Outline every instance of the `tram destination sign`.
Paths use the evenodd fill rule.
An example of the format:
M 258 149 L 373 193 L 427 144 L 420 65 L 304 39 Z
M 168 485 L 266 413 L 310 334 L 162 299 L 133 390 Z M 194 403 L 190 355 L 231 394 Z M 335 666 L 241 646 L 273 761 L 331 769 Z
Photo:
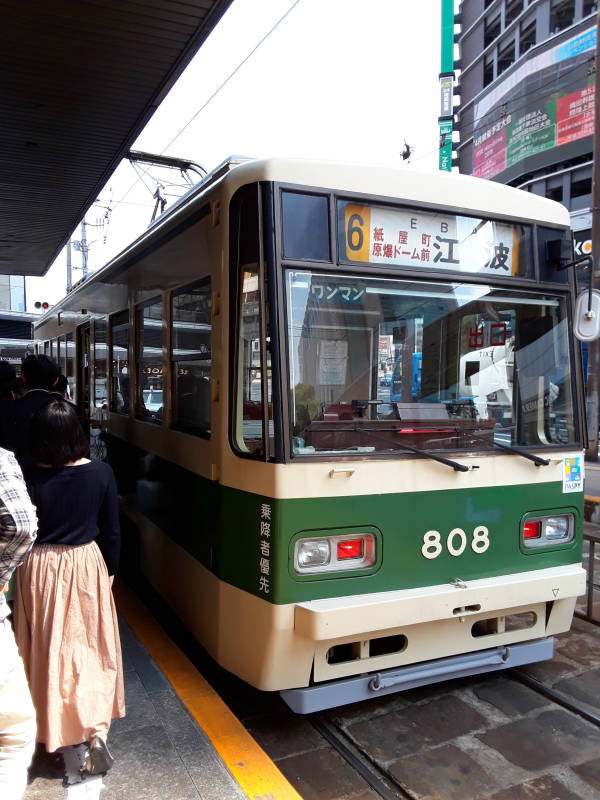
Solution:
M 414 267 L 504 276 L 520 275 L 525 239 L 526 226 L 451 214 L 430 212 L 419 209 L 397 209 L 345 203 L 340 218 L 343 228 L 341 259 L 348 262 L 358 262 L 410 268 Z

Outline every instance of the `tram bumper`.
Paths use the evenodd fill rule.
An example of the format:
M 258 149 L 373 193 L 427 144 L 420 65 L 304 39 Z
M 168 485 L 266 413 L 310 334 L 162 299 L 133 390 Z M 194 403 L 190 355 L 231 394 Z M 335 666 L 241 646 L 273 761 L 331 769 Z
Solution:
M 579 564 L 476 580 L 365 595 L 319 600 L 295 604 L 294 633 L 314 643 L 313 680 L 317 683 L 369 673 L 469 654 L 471 658 L 499 647 L 500 661 L 491 667 L 500 669 L 515 665 L 515 657 L 523 664 L 552 657 L 552 644 L 534 649 L 526 656 L 526 650 L 515 651 L 514 646 L 521 643 L 547 640 L 551 636 L 569 629 L 577 597 L 585 591 L 586 572 Z M 484 671 L 471 665 L 469 674 Z M 506 647 L 514 654 L 507 655 Z
M 305 714 L 407 690 L 447 680 L 489 673 L 549 659 L 553 657 L 554 638 L 549 637 L 510 646 L 492 648 L 472 653 L 433 660 L 423 664 L 411 665 L 396 669 L 390 669 L 379 672 L 363 674 L 350 678 L 325 682 L 308 687 L 281 691 L 280 695 L 295 713 Z

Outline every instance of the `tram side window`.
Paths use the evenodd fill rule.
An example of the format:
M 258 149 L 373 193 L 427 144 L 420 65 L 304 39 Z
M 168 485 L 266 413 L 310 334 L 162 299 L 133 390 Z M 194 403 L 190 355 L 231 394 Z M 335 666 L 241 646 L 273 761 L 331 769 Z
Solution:
M 232 216 L 232 236 L 231 249 L 235 257 L 234 267 L 238 275 L 236 372 L 235 444 L 241 452 L 258 457 L 265 457 L 265 442 L 263 428 L 265 412 L 263 400 L 267 403 L 266 414 L 268 421 L 269 448 L 273 447 L 273 427 L 270 353 L 267 351 L 267 362 L 264 366 L 266 381 L 266 398 L 263 398 L 263 367 L 261 351 L 261 326 L 260 322 L 261 292 L 259 273 L 259 246 L 258 201 L 257 186 L 250 186 L 239 192 Z M 268 337 L 268 320 L 264 320 L 264 331 Z
M 68 395 L 71 400 L 76 401 L 76 395 L 75 362 L 75 345 L 72 332 L 65 335 L 65 374 L 67 378 L 68 388 Z
M 114 315 L 110 318 L 111 334 L 111 362 L 112 366 L 111 377 L 111 396 L 110 409 L 118 413 L 128 414 L 130 406 L 129 344 L 129 311 L 124 311 Z
M 541 227 L 537 228 L 537 236 L 540 272 L 540 280 L 556 283 L 568 283 L 570 270 L 560 268 L 560 262 L 556 257 L 556 253 L 563 255 L 563 249 L 569 249 L 571 244 L 569 231 Z M 584 268 L 577 270 L 577 278 L 580 282 L 584 274 Z M 587 255 L 583 251 L 575 255 Z
M 107 408 L 108 402 L 107 369 L 107 323 L 106 318 L 95 319 L 94 328 L 94 404 L 96 409 Z
M 201 435 L 211 435 L 211 281 L 207 279 L 193 284 L 173 292 L 172 299 L 172 321 L 171 358 L 173 381 L 173 427 L 185 431 Z
M 136 309 L 138 392 L 136 406 L 136 417 L 157 424 L 161 424 L 164 410 L 163 353 L 164 336 L 163 331 L 163 303 L 162 298 L 157 298 Z
M 257 456 L 264 455 L 262 366 L 260 340 L 260 294 L 258 268 L 247 265 L 243 270 L 241 279 L 240 318 L 238 349 L 238 427 L 237 443 L 241 450 Z M 271 392 L 271 376 L 270 353 L 268 357 L 267 369 L 269 414 L 270 437 L 272 435 Z
M 58 362 L 59 369 L 62 374 L 66 376 L 66 353 L 65 336 L 58 336 L 59 353 Z

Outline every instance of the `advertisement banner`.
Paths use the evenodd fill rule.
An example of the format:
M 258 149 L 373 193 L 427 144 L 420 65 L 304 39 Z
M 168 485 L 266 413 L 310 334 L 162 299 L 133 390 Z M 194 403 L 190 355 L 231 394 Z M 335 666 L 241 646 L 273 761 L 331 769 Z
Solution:
M 570 142 L 583 137 L 594 135 L 594 86 L 589 86 L 560 98 L 556 102 L 556 122 L 557 126 L 556 137 L 557 146 Z
M 501 172 L 506 168 L 506 130 L 504 129 L 483 139 L 480 145 L 474 148 L 473 163 L 473 175 L 488 179 Z
M 493 178 L 513 166 L 554 148 L 566 145 L 593 135 L 595 76 L 590 68 L 593 64 L 596 33 L 595 28 L 584 32 L 528 60 L 497 85 L 476 104 L 474 129 L 472 175 L 484 178 Z
M 556 130 L 556 111 L 554 102 L 549 102 L 543 107 L 527 113 L 520 117 L 507 128 L 506 153 L 506 166 L 508 167 L 526 158 L 555 146 Z
M 591 229 L 573 231 L 573 241 L 575 258 L 587 255 L 591 255 L 592 251 Z

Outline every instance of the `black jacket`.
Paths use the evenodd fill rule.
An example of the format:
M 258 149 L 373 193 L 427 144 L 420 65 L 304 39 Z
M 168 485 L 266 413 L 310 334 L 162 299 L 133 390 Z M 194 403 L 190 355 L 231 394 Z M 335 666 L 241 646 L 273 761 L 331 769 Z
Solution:
M 29 443 L 28 430 L 30 421 L 35 412 L 51 398 L 63 399 L 60 394 L 40 389 L 32 389 L 20 398 L 14 401 L 6 400 L 0 402 L 0 445 L 6 449 L 13 451 L 23 471 L 30 467 L 33 463 L 29 454 Z

